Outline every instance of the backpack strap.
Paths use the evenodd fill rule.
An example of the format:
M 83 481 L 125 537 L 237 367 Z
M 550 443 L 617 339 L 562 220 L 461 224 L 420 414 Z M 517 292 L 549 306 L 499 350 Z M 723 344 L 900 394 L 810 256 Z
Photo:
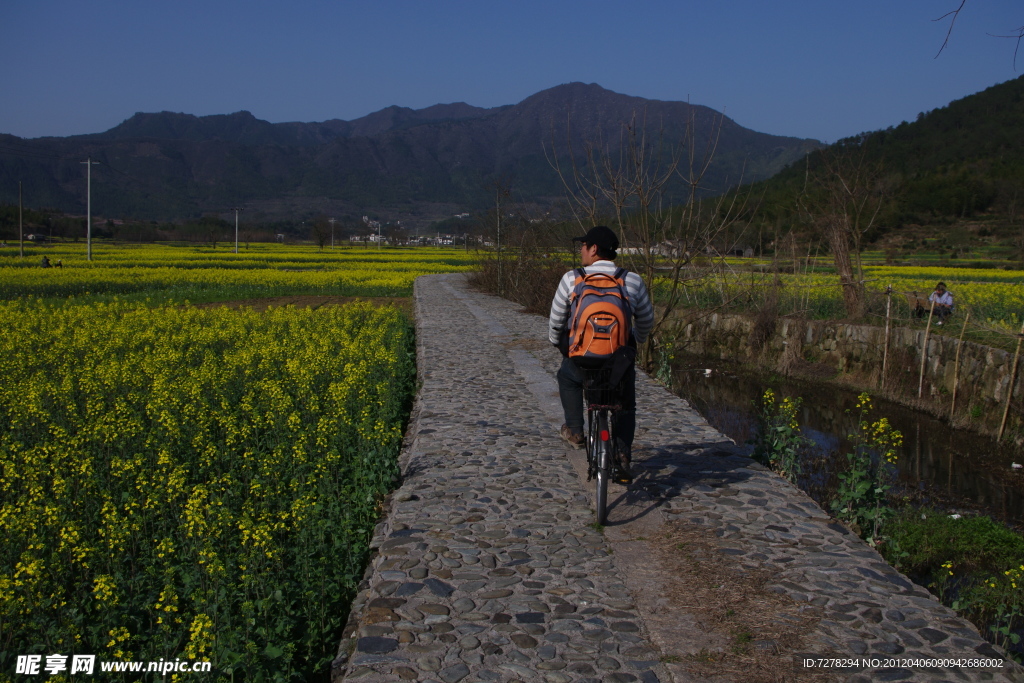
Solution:
M 573 283 L 573 290 L 570 294 L 570 301 L 575 294 L 575 290 L 585 278 L 587 274 L 583 267 L 574 269 L 575 279 Z
M 577 291 L 586 276 L 585 269 L 581 267 L 574 269 L 575 279 L 572 285 L 572 288 L 569 293 L 568 300 L 570 307 L 574 306 L 578 293 Z
M 621 288 L 623 296 L 625 297 L 628 302 L 629 296 L 625 278 L 629 271 L 619 266 L 612 277 L 621 283 Z

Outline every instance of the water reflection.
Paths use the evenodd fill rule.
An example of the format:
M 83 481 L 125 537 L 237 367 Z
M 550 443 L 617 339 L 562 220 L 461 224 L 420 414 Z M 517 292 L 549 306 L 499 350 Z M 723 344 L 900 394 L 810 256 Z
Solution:
M 978 434 L 950 429 L 945 423 L 911 409 L 875 398 L 874 420 L 885 416 L 905 437 L 897 462 L 899 489 L 922 503 L 975 510 L 1016 525 L 1024 525 L 1024 470 L 1014 470 L 1011 465 L 1015 458 L 1023 459 L 1020 451 Z M 829 499 L 836 485 L 835 472 L 850 447 L 846 436 L 857 428 L 856 392 L 786 379 L 771 378 L 770 384 L 763 378 L 733 371 L 719 361 L 684 357 L 676 365 L 674 375 L 674 390 L 699 410 L 712 425 L 741 444 L 752 438 L 756 430 L 755 402 L 769 385 L 781 396 L 803 397 L 803 404 L 799 420 L 804 434 L 816 444 L 804 459 L 804 487 L 821 504 Z M 711 376 L 706 376 L 705 368 L 713 369 Z

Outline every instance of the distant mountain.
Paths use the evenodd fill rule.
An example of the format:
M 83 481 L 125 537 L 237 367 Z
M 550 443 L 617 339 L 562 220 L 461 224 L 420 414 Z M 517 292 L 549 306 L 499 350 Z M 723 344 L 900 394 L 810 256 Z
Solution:
M 486 206 L 492 193 L 487 186 L 497 178 L 511 178 L 518 198 L 543 202 L 563 196 L 562 184 L 548 162 L 548 154 L 567 161 L 570 148 L 579 156 L 589 140 L 617 148 L 623 124 L 634 118 L 646 121 L 647 131 L 671 144 L 682 140 L 691 117 L 696 127 L 696 140 L 704 144 L 716 120 L 722 120 L 714 170 L 708 177 L 708 191 L 721 191 L 733 184 L 766 178 L 818 146 L 818 141 L 768 135 L 748 130 L 707 107 L 626 96 L 593 84 L 571 83 L 540 92 L 517 104 L 487 109 L 461 103 L 441 104 L 418 110 L 393 106 L 352 121 L 332 120 L 316 123 L 268 123 L 247 112 L 201 117 L 178 113 L 138 113 L 107 132 L 62 138 L 25 139 L 0 134 L 0 202 L 16 201 L 18 180 L 23 182 L 26 204 L 84 212 L 85 192 L 81 162 L 88 156 L 103 163 L 93 171 L 93 207 L 103 215 L 156 219 L 180 219 L 237 205 L 262 205 L 264 218 L 284 218 L 332 202 L 360 210 L 434 203 L 472 208 Z
M 273 124 L 256 118 L 247 110 L 228 115 L 214 115 L 202 117 L 179 113 L 163 112 L 155 114 L 139 113 L 106 132 L 85 137 L 95 140 L 114 141 L 138 139 L 179 140 L 205 141 L 215 140 L 248 146 L 272 145 L 293 146 L 311 146 L 320 145 L 339 137 L 368 137 L 392 130 L 429 122 L 480 117 L 491 110 L 473 107 L 464 103 L 437 105 L 420 110 L 391 106 L 353 121 L 331 120 L 320 123 L 289 123 Z

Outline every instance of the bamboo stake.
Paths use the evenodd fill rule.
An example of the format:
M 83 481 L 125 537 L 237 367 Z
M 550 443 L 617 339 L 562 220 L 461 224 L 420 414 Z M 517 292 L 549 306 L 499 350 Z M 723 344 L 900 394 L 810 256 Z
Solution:
M 886 294 L 887 298 L 885 336 L 884 338 L 883 361 L 881 373 L 879 380 L 879 389 L 883 389 L 885 381 L 887 366 L 887 360 L 890 337 L 891 305 L 892 284 L 887 286 Z
M 919 377 L 919 383 L 918 398 L 922 398 L 923 390 L 923 382 L 927 353 L 927 346 L 934 309 L 935 302 L 932 300 L 923 343 L 921 354 L 922 356 Z
M 948 462 L 947 485 L 947 493 L 952 493 L 953 467 L 953 454 L 954 450 L 952 447 L 952 433 L 950 436 L 951 442 L 948 448 Z
M 964 336 L 970 315 L 969 309 L 966 314 L 961 334 L 958 343 L 954 366 L 954 383 L 950 413 L 950 421 L 952 422 L 954 416 L 958 391 L 959 382 L 960 364 L 961 350 Z
M 1003 435 L 1012 399 L 1021 347 L 1021 343 L 1024 338 L 1024 324 L 1022 324 L 1021 330 L 1018 336 L 1018 340 L 1008 386 L 1006 402 L 998 435 L 997 441 L 1001 440 Z

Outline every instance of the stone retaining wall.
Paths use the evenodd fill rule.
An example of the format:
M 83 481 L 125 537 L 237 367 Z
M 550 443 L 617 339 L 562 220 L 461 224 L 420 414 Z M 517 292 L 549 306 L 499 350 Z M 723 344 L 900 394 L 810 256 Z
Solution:
M 758 358 L 782 359 L 785 353 L 797 355 L 789 346 L 799 345 L 799 358 L 829 364 L 841 372 L 853 372 L 877 378 L 882 365 L 885 336 L 884 327 L 782 318 L 778 320 L 762 348 L 754 348 L 755 320 L 747 315 L 714 314 L 707 318 L 687 326 L 684 335 L 687 352 L 725 359 L 752 360 Z M 1004 403 L 1010 381 L 1013 353 L 971 342 L 964 342 L 960 362 L 960 395 L 977 403 Z M 916 390 L 925 330 L 895 327 L 890 329 L 888 381 L 901 378 Z M 924 388 L 932 395 L 953 390 L 958 338 L 931 334 L 928 341 Z M 1024 394 L 1024 372 L 1018 371 L 1013 392 L 1014 398 Z

